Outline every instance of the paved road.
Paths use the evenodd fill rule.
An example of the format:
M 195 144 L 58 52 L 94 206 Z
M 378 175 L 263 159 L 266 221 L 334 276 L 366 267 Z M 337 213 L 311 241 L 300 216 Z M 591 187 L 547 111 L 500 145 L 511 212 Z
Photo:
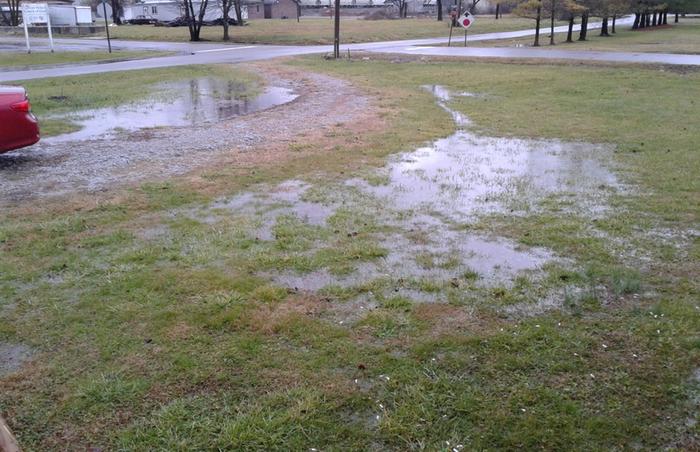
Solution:
M 57 67 L 19 71 L 0 71 L 0 82 L 52 77 L 197 64 L 232 63 L 269 59 L 279 57 L 332 52 L 331 46 L 290 46 L 200 43 L 182 43 L 116 40 L 112 43 L 117 50 L 152 50 L 177 52 L 179 55 L 109 63 L 76 64 Z M 514 48 L 445 47 L 439 45 L 446 43 L 448 38 L 433 38 L 399 41 L 393 41 L 344 45 L 341 50 L 388 53 L 469 57 L 566 59 L 593 61 L 607 61 L 631 63 L 658 63 L 680 65 L 700 65 L 700 55 L 621 52 L 598 52 L 529 47 Z M 104 49 L 105 39 L 56 39 L 57 48 L 63 50 L 89 50 Z M 509 32 L 478 34 L 469 37 L 469 42 L 532 36 L 534 29 Z M 0 38 L 0 48 L 22 45 L 21 38 Z M 624 18 L 619 21 L 620 25 L 628 24 L 631 18 Z M 593 23 L 588 26 L 592 29 L 599 27 L 600 23 Z M 566 31 L 566 27 L 556 27 L 555 32 Z

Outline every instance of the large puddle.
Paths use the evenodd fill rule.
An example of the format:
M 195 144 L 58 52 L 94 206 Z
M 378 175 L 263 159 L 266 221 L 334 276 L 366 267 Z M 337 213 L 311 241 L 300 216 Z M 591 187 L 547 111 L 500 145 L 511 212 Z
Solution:
M 358 212 L 381 227 L 382 232 L 372 232 L 365 235 L 387 251 L 384 257 L 358 262 L 351 271 L 338 275 L 324 268 L 308 272 L 274 271 L 259 273 L 275 284 L 302 291 L 317 291 L 334 287 L 358 287 L 376 280 L 388 281 L 381 293 L 365 293 L 347 305 L 357 309 L 370 309 L 379 299 L 399 295 L 417 301 L 445 301 L 445 290 L 427 290 L 421 287 L 421 281 L 444 287 L 510 287 L 518 277 L 533 281 L 544 274 L 541 268 L 549 262 L 569 263 L 544 248 L 525 247 L 487 232 L 475 232 L 469 228 L 483 215 L 497 212 L 512 215 L 536 209 L 541 201 L 550 195 L 574 199 L 574 207 L 593 210 L 604 208 L 604 197 L 619 187 L 615 177 L 600 161 L 609 151 L 602 146 L 546 140 L 481 137 L 467 131 L 468 118 L 450 108 L 451 94 L 441 86 L 429 87 L 436 96 L 440 105 L 450 113 L 459 127 L 457 132 L 428 146 L 395 156 L 385 167 L 365 178 L 355 178 L 317 187 L 308 183 L 294 180 L 220 200 L 202 211 L 192 212 L 199 220 L 214 224 L 229 217 L 247 217 L 255 227 L 250 233 L 263 242 L 274 240 L 274 227 L 282 216 L 294 216 L 305 224 L 323 228 L 341 210 Z M 318 239 L 308 254 L 334 246 L 328 240 Z M 473 96 L 467 92 L 457 96 Z
M 44 139 L 48 142 L 59 142 L 111 138 L 120 132 L 131 132 L 141 129 L 158 127 L 191 126 L 209 122 L 214 122 L 260 111 L 290 102 L 297 97 L 293 90 L 281 87 L 269 87 L 261 94 L 250 99 L 242 96 L 246 88 L 238 82 L 213 78 L 198 78 L 190 80 L 163 84 L 156 87 L 154 91 L 165 93 L 163 98 L 149 96 L 148 88 L 144 88 L 144 96 L 148 100 L 112 107 L 80 111 L 75 113 L 51 117 L 69 120 L 82 128 L 78 131 Z

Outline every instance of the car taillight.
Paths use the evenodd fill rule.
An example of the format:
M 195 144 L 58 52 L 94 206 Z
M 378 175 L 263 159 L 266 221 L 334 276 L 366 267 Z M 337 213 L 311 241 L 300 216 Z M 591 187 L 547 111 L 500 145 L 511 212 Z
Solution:
M 30 112 L 31 107 L 30 103 L 28 99 L 24 100 L 13 104 L 9 107 L 14 111 L 27 113 Z

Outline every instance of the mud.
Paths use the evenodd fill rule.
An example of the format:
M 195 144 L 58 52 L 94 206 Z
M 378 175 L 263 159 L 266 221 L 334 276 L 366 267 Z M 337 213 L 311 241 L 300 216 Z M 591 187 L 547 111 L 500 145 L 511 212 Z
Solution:
M 27 361 L 32 357 L 32 349 L 22 344 L 13 344 L 2 342 L 0 342 L 0 378 L 16 371 Z
M 346 82 L 331 77 L 315 74 L 300 74 L 297 70 L 260 65 L 253 68 L 266 76 L 268 85 L 299 95 L 296 99 L 280 106 L 234 118 L 181 127 L 161 127 L 122 132 L 96 139 L 53 142 L 43 141 L 32 147 L 0 155 L 0 206 L 17 206 L 33 199 L 46 200 L 78 195 L 92 195 L 115 188 L 132 186 L 145 181 L 151 182 L 189 174 L 198 169 L 224 165 L 235 168 L 283 158 L 289 152 L 289 144 L 298 136 L 314 137 L 349 121 L 362 126 L 370 117 L 377 121 L 368 98 Z

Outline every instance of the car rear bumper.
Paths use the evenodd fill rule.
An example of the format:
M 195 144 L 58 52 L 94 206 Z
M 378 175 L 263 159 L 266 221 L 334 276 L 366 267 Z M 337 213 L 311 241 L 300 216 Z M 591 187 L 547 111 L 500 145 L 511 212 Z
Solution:
M 36 143 L 40 140 L 40 131 L 37 118 L 29 112 L 17 127 L 23 131 L 22 136 L 9 142 L 5 142 L 0 145 L 0 154 L 32 145 Z

